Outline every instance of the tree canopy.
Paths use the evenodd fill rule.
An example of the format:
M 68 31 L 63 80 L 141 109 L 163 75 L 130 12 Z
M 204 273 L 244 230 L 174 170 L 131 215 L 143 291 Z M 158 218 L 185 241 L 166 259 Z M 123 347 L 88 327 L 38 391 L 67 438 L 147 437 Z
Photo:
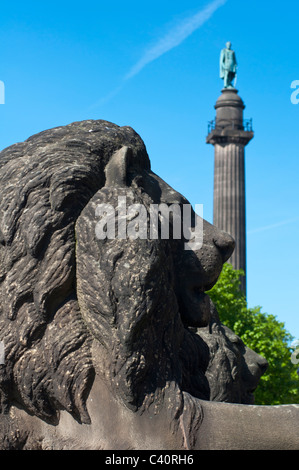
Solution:
M 291 362 L 291 356 L 294 349 L 291 345 L 292 336 L 285 328 L 284 323 L 278 321 L 274 315 L 263 313 L 260 306 L 249 308 L 245 296 L 240 287 L 240 276 L 245 274 L 241 271 L 235 270 L 231 265 L 226 263 L 215 286 L 208 292 L 218 311 L 220 320 L 240 337 L 247 346 L 265 358 L 269 364 L 268 369 L 261 379 L 255 394 L 255 403 L 261 405 L 271 405 L 295 403 L 299 403 L 299 378 L 297 374 L 297 366 Z

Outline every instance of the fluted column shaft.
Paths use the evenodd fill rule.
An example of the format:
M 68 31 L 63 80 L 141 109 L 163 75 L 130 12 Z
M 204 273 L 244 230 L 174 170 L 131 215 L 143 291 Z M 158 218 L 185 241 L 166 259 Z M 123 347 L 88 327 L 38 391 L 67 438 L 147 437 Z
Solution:
M 214 181 L 214 205 L 213 224 L 222 230 L 232 235 L 236 243 L 235 249 L 231 257 L 228 262 L 232 264 L 235 269 L 242 269 L 246 274 L 246 219 L 245 196 L 245 158 L 244 145 L 232 143 L 228 143 L 223 145 L 215 144 Z M 246 293 L 246 278 L 242 278 L 242 289 Z
M 243 101 L 238 94 L 236 89 L 223 89 L 221 94 L 217 101 L 215 106 L 216 112 L 216 118 L 214 124 L 209 128 L 209 132 L 206 141 L 214 146 L 215 163 L 214 164 L 214 211 L 213 224 L 222 230 L 232 235 L 236 243 L 234 252 L 228 262 L 230 262 L 235 269 L 242 269 L 245 275 L 241 277 L 241 287 L 246 296 L 246 229 L 245 194 L 245 148 L 254 135 L 251 125 L 244 127 L 243 112 L 245 106 Z

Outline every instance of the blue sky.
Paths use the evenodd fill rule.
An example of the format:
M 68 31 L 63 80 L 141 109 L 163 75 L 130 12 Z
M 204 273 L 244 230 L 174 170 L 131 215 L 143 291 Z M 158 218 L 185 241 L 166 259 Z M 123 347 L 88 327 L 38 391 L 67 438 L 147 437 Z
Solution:
M 0 148 L 4 148 L 42 130 L 84 119 L 102 119 L 133 127 L 145 141 L 154 171 L 189 199 L 192 204 L 204 204 L 204 217 L 212 223 L 213 185 L 213 147 L 206 144 L 207 122 L 215 117 L 214 105 L 222 89 L 222 82 L 219 76 L 219 55 L 227 40 L 231 41 L 239 63 L 237 88 L 246 105 L 244 118 L 253 118 L 255 136 L 246 149 L 248 303 L 250 307 L 261 305 L 264 312 L 274 314 L 295 338 L 299 338 L 298 277 L 299 254 L 298 175 L 299 171 L 298 138 L 299 106 L 291 103 L 291 83 L 299 78 L 298 32 L 299 2 L 294 0 L 285 2 L 226 0 L 168 1 L 124 1 L 105 2 L 91 0 L 85 3 L 73 1 L 16 1 L 12 3 L 2 1 L 0 23 L 0 79 L 5 85 L 5 104 L 0 106 Z

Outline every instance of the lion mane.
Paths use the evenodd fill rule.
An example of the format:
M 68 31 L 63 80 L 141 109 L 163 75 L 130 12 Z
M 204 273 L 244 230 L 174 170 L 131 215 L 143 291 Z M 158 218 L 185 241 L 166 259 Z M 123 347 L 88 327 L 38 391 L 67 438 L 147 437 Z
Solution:
M 22 143 L 14 145 L 1 152 L 0 163 L 0 293 L 1 297 L 0 328 L 0 339 L 5 345 L 5 364 L 0 366 L 0 382 L 1 408 L 4 413 L 12 403 L 18 403 L 28 411 L 46 420 L 57 420 L 57 410 L 64 408 L 82 422 L 88 422 L 89 418 L 85 408 L 86 395 L 94 376 L 90 353 L 90 335 L 81 317 L 76 292 L 75 234 L 74 227 L 79 214 L 93 195 L 105 182 L 104 169 L 112 154 L 123 145 L 131 145 L 135 157 L 145 167 L 149 167 L 149 162 L 143 142 L 131 128 L 118 126 L 104 121 L 87 121 L 42 132 Z
M 124 146 L 129 147 L 131 163 L 130 190 L 123 188 L 123 193 L 133 202 L 150 203 L 136 182 L 143 170 L 150 171 L 150 163 L 144 143 L 131 127 L 120 127 L 109 122 L 88 120 L 45 131 L 2 151 L 0 156 L 0 339 L 5 345 L 5 363 L 0 366 L 0 384 L 1 412 L 6 414 L 13 404 L 52 424 L 59 422 L 59 410 L 67 410 L 79 423 L 89 423 L 90 419 L 86 407 L 86 400 L 95 376 L 94 361 L 92 355 L 93 343 L 97 340 L 102 352 L 98 362 L 104 364 L 105 356 L 110 355 L 105 373 L 112 387 L 130 408 L 137 409 L 173 381 L 182 389 L 199 398 L 209 399 L 209 388 L 204 373 L 208 363 L 208 349 L 203 340 L 181 323 L 176 296 L 171 242 L 165 240 L 142 240 L 130 241 L 108 240 L 100 243 L 94 236 L 95 206 L 99 201 L 113 201 L 116 197 L 115 188 L 107 187 L 105 169 L 112 156 Z

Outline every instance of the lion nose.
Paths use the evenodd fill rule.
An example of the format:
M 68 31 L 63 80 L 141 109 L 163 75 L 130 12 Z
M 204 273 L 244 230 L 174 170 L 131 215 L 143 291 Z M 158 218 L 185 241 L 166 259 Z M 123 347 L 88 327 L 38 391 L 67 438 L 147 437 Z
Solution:
M 215 245 L 219 250 L 221 254 L 223 262 L 223 263 L 227 261 L 229 259 L 233 252 L 235 247 L 235 241 L 232 236 L 227 233 L 223 231 L 218 230 L 216 235 L 214 235 L 213 240 Z

